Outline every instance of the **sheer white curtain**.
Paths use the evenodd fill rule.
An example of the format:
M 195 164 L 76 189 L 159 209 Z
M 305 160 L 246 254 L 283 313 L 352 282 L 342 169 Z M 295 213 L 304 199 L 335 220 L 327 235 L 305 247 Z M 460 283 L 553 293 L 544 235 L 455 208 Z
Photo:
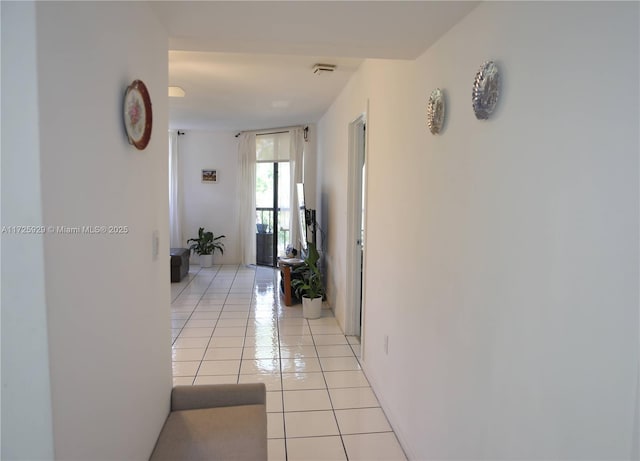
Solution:
M 291 229 L 290 240 L 290 244 L 297 248 L 300 248 L 301 232 L 298 214 L 298 201 L 296 184 L 304 181 L 303 180 L 304 137 L 304 129 L 301 127 L 290 130 L 290 192 L 291 208 L 289 228 Z
M 239 163 L 238 195 L 240 200 L 239 218 L 240 236 L 240 247 L 242 264 L 248 265 L 256 263 L 256 207 L 255 202 L 256 180 L 256 135 L 253 133 L 241 133 L 239 139 L 238 153 Z
M 180 200 L 179 187 L 179 165 L 178 142 L 178 135 L 176 130 L 169 130 L 169 210 L 170 232 L 170 248 L 179 248 L 183 246 L 182 239 Z

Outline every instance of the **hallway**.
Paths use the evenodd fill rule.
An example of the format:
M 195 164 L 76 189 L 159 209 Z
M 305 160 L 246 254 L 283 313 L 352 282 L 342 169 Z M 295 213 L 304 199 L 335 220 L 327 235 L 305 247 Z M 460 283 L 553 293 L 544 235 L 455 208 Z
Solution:
M 174 384 L 192 385 L 222 383 L 264 382 L 267 387 L 267 396 L 269 460 L 405 460 L 405 456 L 359 364 L 360 347 L 357 338 L 344 336 L 330 309 L 324 309 L 322 318 L 308 321 L 302 317 L 301 305 L 285 306 L 280 300 L 278 271 L 268 268 L 225 265 L 206 269 L 195 266 L 181 283 L 172 283 L 172 357 Z

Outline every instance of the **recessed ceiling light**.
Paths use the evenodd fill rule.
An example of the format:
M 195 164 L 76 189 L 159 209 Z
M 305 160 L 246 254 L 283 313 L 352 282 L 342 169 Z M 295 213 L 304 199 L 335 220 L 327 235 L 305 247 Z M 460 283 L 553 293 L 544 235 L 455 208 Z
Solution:
M 286 108 L 290 105 L 290 101 L 284 100 L 275 100 L 277 101 L 273 101 L 271 104 L 273 108 Z
M 168 96 L 171 97 L 183 97 L 185 96 L 185 92 L 181 87 L 177 86 L 169 86 L 168 89 Z

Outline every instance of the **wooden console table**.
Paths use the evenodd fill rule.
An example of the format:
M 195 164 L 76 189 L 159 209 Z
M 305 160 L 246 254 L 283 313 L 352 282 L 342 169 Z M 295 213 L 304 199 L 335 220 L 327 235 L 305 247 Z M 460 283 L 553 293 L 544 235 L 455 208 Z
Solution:
M 284 302 L 286 306 L 291 306 L 293 301 L 291 286 L 291 269 L 299 266 L 303 264 L 304 260 L 297 258 L 287 258 L 283 259 L 278 259 L 278 267 L 280 268 L 282 280 L 282 287 L 284 295 Z

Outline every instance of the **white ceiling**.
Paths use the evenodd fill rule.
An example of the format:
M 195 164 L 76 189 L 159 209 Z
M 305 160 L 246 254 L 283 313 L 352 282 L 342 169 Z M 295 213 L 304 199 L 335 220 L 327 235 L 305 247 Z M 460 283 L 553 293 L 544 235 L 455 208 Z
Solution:
M 179 51 L 169 51 L 169 84 L 182 86 L 186 93 L 185 98 L 170 98 L 170 120 L 173 128 L 197 129 L 224 129 L 239 130 L 278 127 L 310 123 L 319 119 L 359 65 L 362 59 L 334 58 L 330 59 L 302 56 Z M 328 61 L 338 66 L 332 74 L 313 75 L 312 69 L 313 63 Z
M 479 3 L 474 1 L 177 1 L 153 2 L 153 9 L 170 34 L 169 84 L 180 86 L 186 91 L 186 98 L 170 98 L 170 128 L 214 130 L 249 130 L 312 123 L 320 118 L 365 58 L 415 59 Z M 312 65 L 319 62 L 338 65 L 335 73 L 317 76 L 312 73 Z

